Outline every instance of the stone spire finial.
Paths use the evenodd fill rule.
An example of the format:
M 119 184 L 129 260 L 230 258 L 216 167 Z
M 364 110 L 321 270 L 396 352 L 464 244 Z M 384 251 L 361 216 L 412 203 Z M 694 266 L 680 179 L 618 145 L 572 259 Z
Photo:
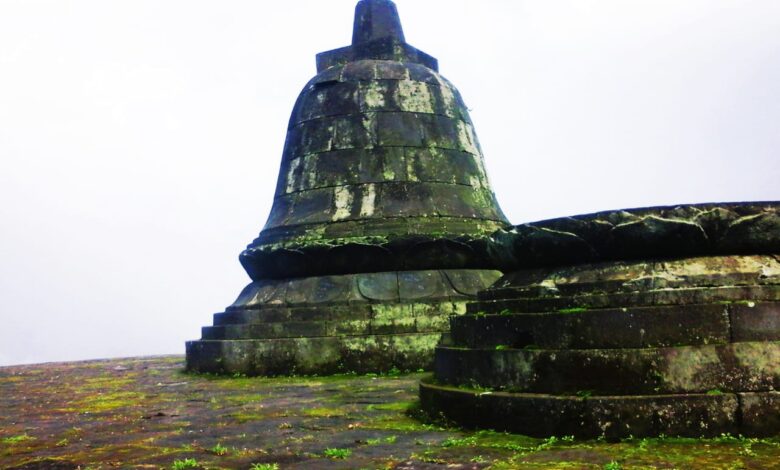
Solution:
M 398 13 L 396 5 L 390 0 L 360 0 L 356 7 L 352 42 L 353 46 L 370 42 L 379 39 L 391 38 L 394 42 L 405 43 L 403 30 Z
M 406 43 L 402 27 L 396 6 L 392 0 L 360 0 L 356 5 L 352 45 L 350 46 L 324 52 L 317 55 L 317 70 L 320 72 L 330 67 L 360 60 L 385 60 L 421 64 L 433 70 L 438 71 L 438 63 L 435 58 L 413 47 Z

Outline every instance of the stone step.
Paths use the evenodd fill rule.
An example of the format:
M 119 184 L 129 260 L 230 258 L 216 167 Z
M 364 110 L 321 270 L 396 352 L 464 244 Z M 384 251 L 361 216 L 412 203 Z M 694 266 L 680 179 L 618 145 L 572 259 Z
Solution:
M 434 349 L 442 333 L 418 333 L 416 334 L 344 336 L 306 338 L 261 339 L 249 340 L 201 340 L 187 342 L 187 367 L 189 371 L 205 373 L 260 375 L 323 375 L 350 372 L 362 373 L 390 371 L 394 368 L 405 370 L 431 369 Z
M 502 348 L 484 349 L 470 349 L 451 347 L 437 347 L 435 357 L 436 378 L 442 383 L 453 385 L 476 385 L 483 387 L 529 393 L 612 395 L 610 394 L 655 394 L 764 391 L 780 389 L 780 342 L 743 342 L 730 344 L 636 349 L 542 350 Z
M 420 385 L 421 406 L 432 416 L 444 415 L 466 427 L 479 427 L 540 437 L 573 435 L 580 438 L 594 438 L 603 436 L 610 440 L 631 437 L 659 436 L 716 437 L 723 433 L 754 436 L 772 436 L 780 433 L 780 393 L 772 391 L 756 393 L 688 394 L 583 397 L 542 394 L 495 392 L 436 384 L 430 380 L 423 380 Z
M 780 301 L 780 287 L 753 285 L 748 286 L 714 287 L 715 288 L 666 289 L 606 294 L 598 293 L 573 296 L 559 296 L 550 294 L 546 296 L 518 296 L 517 291 L 496 289 L 490 293 L 490 297 L 480 295 L 480 300 L 469 304 L 468 313 L 498 313 L 502 312 L 525 313 L 549 312 L 575 308 L 615 308 L 663 305 L 683 305 L 715 303 L 719 302 Z
M 298 321 L 240 324 L 231 324 L 202 328 L 202 340 L 292 338 L 349 335 L 373 335 L 444 332 L 449 328 L 449 315 L 421 315 L 401 318 L 389 319 L 326 321 Z
M 426 303 L 361 303 L 349 305 L 342 305 L 307 307 L 269 306 L 257 309 L 235 308 L 214 315 L 214 325 L 218 326 L 234 324 L 248 324 L 272 322 L 334 321 L 391 320 L 414 318 L 434 315 L 453 315 L 465 313 L 466 307 L 466 301 L 444 302 Z
M 780 302 L 751 302 L 734 303 L 674 305 L 597 309 L 575 309 L 546 313 L 468 314 L 451 319 L 452 345 L 469 348 L 492 348 L 501 345 L 517 349 L 532 347 L 544 349 L 598 349 L 663 347 L 751 341 L 780 341 Z

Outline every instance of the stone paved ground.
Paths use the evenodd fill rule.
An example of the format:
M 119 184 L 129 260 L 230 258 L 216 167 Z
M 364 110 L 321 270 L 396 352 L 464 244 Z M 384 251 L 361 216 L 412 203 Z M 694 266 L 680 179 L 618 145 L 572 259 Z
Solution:
M 470 432 L 423 422 L 416 411 L 417 381 L 425 374 L 281 378 L 222 378 L 184 374 L 182 357 L 158 357 L 0 368 L 0 468 L 47 469 L 149 468 L 336 469 L 654 469 L 780 469 L 780 438 L 758 440 L 727 436 L 712 440 L 662 438 L 616 442 L 539 439 L 489 432 Z

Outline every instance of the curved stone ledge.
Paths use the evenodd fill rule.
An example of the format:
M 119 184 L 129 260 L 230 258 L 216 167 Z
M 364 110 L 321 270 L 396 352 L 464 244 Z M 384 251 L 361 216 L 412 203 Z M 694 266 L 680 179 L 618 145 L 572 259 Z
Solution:
M 735 289 L 761 287 L 776 289 L 780 286 L 780 260 L 777 255 L 728 255 L 695 257 L 661 261 L 617 261 L 585 264 L 569 267 L 518 270 L 508 273 L 488 289 L 479 293 L 479 298 L 483 300 L 573 298 L 591 296 L 595 298 L 612 296 L 627 305 L 635 305 L 639 302 L 651 305 L 659 302 L 692 303 L 687 294 L 709 290 L 716 292 L 718 288 Z
M 765 254 L 780 253 L 780 219 L 777 201 L 759 202 L 699 204 L 609 211 L 548 220 L 515 226 L 508 230 L 501 230 L 494 234 L 490 246 L 492 257 L 503 271 L 550 266 L 562 266 L 605 261 L 738 254 Z
M 429 302 L 370 303 L 347 305 L 339 305 L 312 307 L 267 307 L 256 309 L 231 309 L 225 312 L 214 314 L 214 326 L 232 326 L 246 324 L 270 324 L 290 322 L 295 323 L 340 323 L 361 322 L 379 324 L 422 322 L 442 316 L 460 315 L 465 312 L 466 303 L 464 299 L 453 301 L 444 300 Z M 446 326 L 440 331 L 447 331 Z
M 343 336 L 249 340 L 204 340 L 187 342 L 187 370 L 204 373 L 259 375 L 318 375 L 351 372 L 361 373 L 386 372 L 394 368 L 406 370 L 431 369 L 433 350 L 441 337 L 441 333 L 420 333 L 422 334 Z
M 440 347 L 436 349 L 435 362 L 436 379 L 442 383 L 454 385 L 473 384 L 483 387 L 529 393 L 619 395 L 685 393 L 768 391 L 780 389 L 780 342 L 744 342 L 720 345 L 687 346 L 663 348 L 564 350 L 510 349 L 467 349 L 455 347 Z
M 407 302 L 421 302 L 473 299 L 479 291 L 485 289 L 498 279 L 501 275 L 500 271 L 486 270 L 420 270 L 418 271 L 400 271 L 335 275 L 275 280 L 267 279 L 254 282 L 245 287 L 234 303 L 228 309 L 228 313 L 237 309 L 246 309 L 294 307 L 305 307 L 309 308 L 330 307 L 348 304 L 352 306 L 376 302 L 388 303 Z M 359 306 L 355 311 L 359 312 Z
M 341 222 L 328 225 L 328 229 L 343 229 L 344 233 L 331 233 L 332 238 L 301 241 L 297 241 L 294 234 L 270 234 L 288 241 L 250 246 L 239 257 L 241 264 L 253 280 L 282 279 L 300 277 L 395 271 L 407 271 L 437 269 L 495 269 L 494 264 L 487 255 L 487 238 L 477 238 L 465 236 L 447 238 L 419 235 L 398 237 L 376 236 L 361 236 L 359 228 L 350 234 L 349 230 L 355 226 L 349 222 Z M 379 222 L 371 228 L 377 234 L 391 232 L 398 226 L 408 226 L 414 218 L 391 218 Z M 453 227 L 452 220 L 441 221 L 445 231 L 461 229 Z M 466 221 L 467 225 L 485 227 L 489 222 L 474 220 Z M 367 225 L 363 222 L 359 222 L 362 227 Z M 501 226 L 496 223 L 493 228 Z
M 609 309 L 521 314 L 470 314 L 452 320 L 451 333 L 453 343 L 466 348 L 489 348 L 497 346 L 507 346 L 518 349 L 533 347 L 548 349 L 589 349 L 657 347 L 680 345 L 726 343 L 730 341 L 730 325 L 727 305 L 696 305 L 684 309 L 676 306 Z M 775 316 L 780 317 L 780 306 L 773 311 Z
M 222 325 L 210 327 L 203 327 L 202 332 L 202 339 L 207 340 L 242 339 L 266 339 L 350 335 L 376 335 L 422 333 L 440 333 L 448 329 L 451 311 L 443 314 L 398 316 L 394 318 L 364 319 L 357 320 L 353 319 L 333 321 L 288 321 Z
M 466 348 L 487 348 L 502 345 L 520 349 L 531 346 L 546 349 L 597 349 L 659 347 L 724 343 L 744 341 L 780 341 L 780 302 L 742 301 L 738 303 L 675 305 L 597 309 L 578 308 L 548 313 L 510 313 L 509 309 L 500 314 L 472 313 L 452 319 L 451 334 L 453 343 Z
M 499 313 L 503 311 L 522 313 L 552 312 L 570 309 L 595 309 L 626 308 L 650 306 L 665 306 L 719 303 L 762 302 L 780 301 L 780 289 L 776 286 L 740 286 L 735 287 L 700 288 L 669 290 L 664 289 L 644 292 L 608 294 L 599 294 L 557 297 L 523 298 L 513 298 L 498 300 L 483 300 L 469 304 L 469 312 Z
M 724 433 L 752 436 L 770 436 L 780 434 L 780 392 L 634 396 L 566 397 L 553 395 L 494 392 L 438 385 L 430 381 L 423 381 L 420 386 L 420 395 L 423 408 L 432 415 L 443 415 L 465 426 L 513 432 L 539 437 L 571 435 L 583 438 L 605 437 L 611 439 L 665 435 L 695 437 L 714 437 Z

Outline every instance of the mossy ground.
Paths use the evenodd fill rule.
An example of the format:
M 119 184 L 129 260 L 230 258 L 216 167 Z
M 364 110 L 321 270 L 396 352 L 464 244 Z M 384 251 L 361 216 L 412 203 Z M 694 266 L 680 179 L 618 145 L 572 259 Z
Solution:
M 780 439 L 745 439 L 727 436 L 712 440 L 662 438 L 621 441 L 616 443 L 559 438 L 539 439 L 499 433 L 465 431 L 420 420 L 417 412 L 417 382 L 424 374 L 381 376 L 355 376 L 274 378 L 216 377 L 183 373 L 183 357 L 163 357 L 0 368 L 0 468 L 50 469 L 101 468 L 172 468 L 196 462 L 198 468 L 255 468 L 358 469 L 487 469 L 761 469 L 780 468 Z

